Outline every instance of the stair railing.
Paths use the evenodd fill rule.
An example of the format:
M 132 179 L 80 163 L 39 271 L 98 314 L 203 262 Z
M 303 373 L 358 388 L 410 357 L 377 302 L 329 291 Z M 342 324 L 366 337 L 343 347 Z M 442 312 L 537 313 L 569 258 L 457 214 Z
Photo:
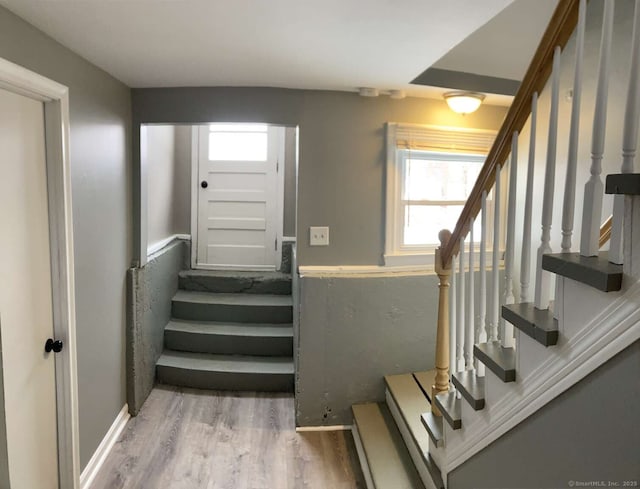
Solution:
M 500 319 L 500 309 L 503 304 L 532 301 L 530 289 L 535 289 L 534 304 L 537 309 L 548 309 L 552 301 L 552 276 L 542 268 L 542 256 L 551 252 L 551 229 L 555 185 L 560 87 L 561 52 L 575 30 L 575 64 L 568 152 L 563 204 L 561 252 L 571 252 L 572 243 L 579 141 L 579 133 L 587 4 L 587 0 L 560 0 L 526 74 L 453 231 L 441 230 L 439 247 L 436 253 L 436 272 L 440 279 L 440 293 L 436 353 L 436 377 L 433 396 L 453 388 L 449 381 L 454 372 L 476 369 L 476 375 L 484 376 L 484 368 L 473 361 L 473 346 L 475 342 L 498 341 L 503 348 L 514 348 L 513 325 Z M 622 231 L 623 199 L 615 198 L 613 218 L 601 227 L 603 187 L 601 177 L 607 110 L 607 100 L 615 0 L 604 0 L 604 9 L 591 154 L 591 177 L 585 186 L 580 251 L 582 256 L 595 256 L 610 235 L 610 262 L 622 263 Z M 633 172 L 640 116 L 640 1 L 636 0 L 628 92 L 624 123 L 622 153 L 622 173 Z M 551 104 L 548 126 L 546 160 L 543 191 L 534 189 L 536 126 L 538 119 L 538 96 L 550 78 Z M 530 284 L 532 213 L 535 195 L 542 195 L 542 230 L 535 268 L 535 284 Z M 514 285 L 516 220 L 516 195 L 519 190 L 525 195 L 520 263 L 520 294 L 516 293 Z M 526 188 L 518 190 L 518 138 L 527 120 L 531 120 L 528 158 L 526 164 Z M 476 272 L 476 243 L 472 225 L 477 218 L 481 219 L 478 267 Z M 487 249 L 489 216 L 493 215 L 492 251 Z M 500 200 L 505 189 L 508 201 L 506 216 L 501 215 Z M 500 272 L 502 235 L 506 236 L 504 259 L 504 272 Z M 488 194 L 493 191 L 493 209 L 488 209 Z M 508 188 L 502 189 L 506 175 L 508 171 Z

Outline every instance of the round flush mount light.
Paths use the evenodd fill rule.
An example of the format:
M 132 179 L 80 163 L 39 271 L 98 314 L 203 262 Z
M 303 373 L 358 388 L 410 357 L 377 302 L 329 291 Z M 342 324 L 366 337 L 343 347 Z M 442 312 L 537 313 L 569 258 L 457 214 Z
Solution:
M 477 92 L 457 91 L 455 92 L 448 92 L 443 95 L 450 109 L 459 114 L 468 114 L 477 110 L 481 104 L 485 97 L 485 95 Z

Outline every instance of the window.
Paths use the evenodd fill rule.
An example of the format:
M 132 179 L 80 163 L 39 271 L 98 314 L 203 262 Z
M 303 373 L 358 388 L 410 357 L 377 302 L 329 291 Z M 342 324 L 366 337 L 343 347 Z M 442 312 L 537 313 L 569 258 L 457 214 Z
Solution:
M 209 124 L 209 152 L 208 156 L 210 161 L 267 161 L 267 150 L 268 126 L 264 124 Z
M 495 136 L 494 131 L 467 130 L 389 123 L 387 127 L 387 197 L 385 259 L 385 265 L 432 265 L 435 250 L 439 244 L 438 234 L 441 229 L 453 229 L 481 169 Z M 473 225 L 479 239 L 480 234 L 480 220 Z M 493 201 L 489 195 L 488 208 L 493 208 Z

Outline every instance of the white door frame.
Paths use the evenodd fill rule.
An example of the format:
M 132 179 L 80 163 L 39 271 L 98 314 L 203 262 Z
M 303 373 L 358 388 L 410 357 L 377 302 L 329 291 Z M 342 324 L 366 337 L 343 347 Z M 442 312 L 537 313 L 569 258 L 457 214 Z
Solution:
M 73 231 L 69 153 L 69 107 L 68 88 L 0 57 L 0 88 L 42 102 L 44 106 L 48 202 L 52 281 L 53 331 L 56 339 L 61 339 L 65 345 L 63 351 L 55 355 L 59 480 L 60 488 L 79 489 L 79 452 L 75 304 L 73 241 Z
M 197 264 L 198 229 L 198 194 L 200 181 L 199 178 L 199 128 L 209 124 L 193 124 L 191 128 L 192 141 L 191 146 L 191 266 L 192 269 L 223 269 L 228 267 L 214 266 L 205 266 Z M 286 162 L 285 157 L 286 126 L 268 124 L 280 129 L 278 136 L 278 142 L 279 146 L 278 155 L 278 162 L 279 168 L 276 176 L 277 182 L 277 207 L 276 218 L 278 222 L 276 230 L 276 236 L 278 248 L 276 251 L 276 262 L 275 269 L 280 270 L 282 259 L 282 248 L 284 228 L 284 179 Z M 262 268 L 254 265 L 241 268 L 233 267 L 233 269 L 250 270 L 258 270 Z M 265 270 L 272 270 L 272 267 L 263 267 Z

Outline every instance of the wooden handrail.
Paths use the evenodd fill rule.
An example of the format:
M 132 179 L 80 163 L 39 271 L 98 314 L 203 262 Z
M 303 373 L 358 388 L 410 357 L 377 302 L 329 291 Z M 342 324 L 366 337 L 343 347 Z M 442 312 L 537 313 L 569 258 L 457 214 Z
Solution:
M 531 112 L 531 100 L 534 92 L 540 92 L 544 87 L 551 73 L 554 50 L 556 46 L 564 47 L 577 25 L 579 0 L 560 0 L 522 82 L 478 177 L 469 197 L 462 211 L 448 244 L 442 250 L 441 257 L 443 267 L 447 267 L 459 247 L 460 239 L 467 234 L 470 219 L 476 217 L 480 209 L 482 193 L 486 190 L 490 191 L 495 182 L 496 167 L 503 165 L 511 151 L 511 139 L 514 131 L 521 131 Z
M 600 229 L 599 242 L 599 249 L 610 240 L 611 236 L 612 229 L 613 215 L 611 215 L 602 225 Z

